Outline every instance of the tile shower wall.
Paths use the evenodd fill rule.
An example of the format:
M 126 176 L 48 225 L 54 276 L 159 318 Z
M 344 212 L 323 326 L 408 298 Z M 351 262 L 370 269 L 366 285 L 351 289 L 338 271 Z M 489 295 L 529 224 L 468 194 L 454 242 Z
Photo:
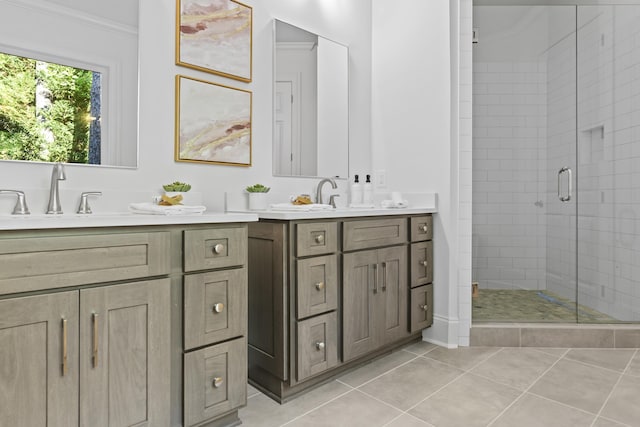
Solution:
M 544 289 L 546 264 L 545 243 L 546 213 L 544 174 L 546 161 L 547 81 L 545 62 L 473 62 L 473 278 L 482 288 L 503 289 Z

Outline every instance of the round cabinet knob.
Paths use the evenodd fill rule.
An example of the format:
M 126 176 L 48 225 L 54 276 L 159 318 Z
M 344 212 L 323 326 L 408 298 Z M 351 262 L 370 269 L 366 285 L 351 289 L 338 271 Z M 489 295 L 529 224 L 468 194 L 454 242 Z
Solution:
M 220 377 L 215 377 L 213 380 L 213 387 L 216 388 L 220 388 L 223 383 L 224 383 L 224 379 Z
M 319 244 L 322 244 L 324 241 L 324 235 L 320 234 L 319 234 L 315 236 L 315 242 Z
M 225 246 L 224 245 L 219 243 L 220 244 L 216 244 L 213 248 L 213 252 L 216 254 L 221 254 L 224 252 L 225 248 Z
M 318 351 L 324 350 L 325 346 L 325 343 L 323 342 L 317 342 L 316 341 L 315 346 Z
M 420 227 L 419 225 L 419 230 L 422 232 L 426 233 L 428 230 L 428 229 L 427 225 L 421 225 Z
M 323 290 L 325 286 L 324 282 L 318 282 L 317 284 L 316 282 L 315 288 L 319 291 Z
M 221 313 L 224 309 L 224 304 L 222 303 L 217 303 L 213 305 L 213 312 L 216 313 Z
M 425 260 L 421 260 L 423 261 L 419 261 L 419 264 L 422 266 L 426 267 L 428 264 L 429 263 Z
M 419 308 L 424 311 L 427 312 L 428 310 L 428 305 L 424 304 L 426 305 L 419 305 Z

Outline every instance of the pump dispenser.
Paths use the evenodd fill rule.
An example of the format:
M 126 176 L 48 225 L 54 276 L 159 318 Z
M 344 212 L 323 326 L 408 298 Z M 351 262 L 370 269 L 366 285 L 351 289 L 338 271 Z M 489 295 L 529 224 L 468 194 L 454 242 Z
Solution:
M 362 187 L 359 181 L 359 176 L 355 174 L 354 181 L 354 182 L 351 187 L 351 205 L 354 205 L 361 204 L 363 199 L 363 192 Z
M 370 180 L 370 176 L 371 175 L 367 174 L 365 183 L 363 185 L 363 199 L 362 203 L 365 205 L 373 205 L 373 186 Z

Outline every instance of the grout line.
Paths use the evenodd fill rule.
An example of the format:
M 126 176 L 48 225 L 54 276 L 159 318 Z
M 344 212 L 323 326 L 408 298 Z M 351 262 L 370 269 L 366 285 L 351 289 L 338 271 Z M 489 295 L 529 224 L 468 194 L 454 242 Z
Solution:
M 568 356 L 564 358 L 565 360 L 580 364 L 587 367 L 600 369 L 613 373 L 620 375 L 623 374 L 628 367 L 629 363 L 633 360 L 633 354 L 629 362 L 622 371 L 620 371 L 613 369 L 597 365 L 582 361 L 574 359 Z
M 415 356 L 407 361 L 400 364 L 395 367 L 388 370 L 368 380 L 354 388 L 358 389 L 359 388 L 393 371 L 414 361 L 420 357 L 423 357 L 421 356 Z M 409 353 L 411 354 L 413 355 L 413 353 Z
M 568 353 L 569 349 L 566 349 L 563 355 L 562 355 L 546 370 L 527 388 L 512 402 L 487 424 L 487 427 L 491 426 L 512 407 L 525 396 L 530 389 L 545 375 L 558 364 L 561 359 Z
M 281 426 L 285 426 L 293 422 L 298 419 L 299 419 L 312 412 L 330 403 L 331 402 L 357 390 L 349 386 L 351 389 L 344 392 L 313 408 L 293 418 L 282 424 L 281 425 Z
M 605 400 L 605 402 L 601 405 L 600 409 L 596 415 L 596 417 L 591 425 L 591 427 L 595 425 L 596 420 L 600 417 L 602 412 L 608 403 L 612 396 L 614 392 L 620 383 L 624 375 L 629 369 L 636 356 L 640 350 L 636 350 L 630 359 L 627 365 L 622 373 L 620 373 L 617 381 L 613 387 Z

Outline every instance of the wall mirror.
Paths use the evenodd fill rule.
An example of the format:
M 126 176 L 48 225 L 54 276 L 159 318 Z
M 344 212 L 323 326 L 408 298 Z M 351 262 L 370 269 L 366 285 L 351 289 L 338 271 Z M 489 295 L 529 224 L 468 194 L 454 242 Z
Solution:
M 349 109 L 349 65 L 348 47 L 279 20 L 274 20 L 274 95 L 273 176 L 335 177 L 348 178 Z
M 0 160 L 77 163 L 123 167 L 136 167 L 138 150 L 138 30 L 139 0 L 0 0 Z

